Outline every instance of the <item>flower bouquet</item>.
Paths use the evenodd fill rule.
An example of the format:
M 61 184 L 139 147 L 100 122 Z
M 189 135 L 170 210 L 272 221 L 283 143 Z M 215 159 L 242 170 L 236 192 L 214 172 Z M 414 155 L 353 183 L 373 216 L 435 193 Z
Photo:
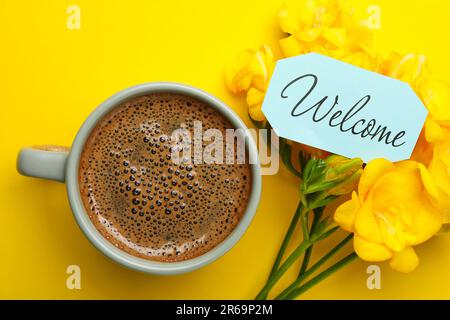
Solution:
M 433 78 L 425 56 L 413 53 L 402 55 L 394 52 L 383 56 L 373 48 L 373 32 L 346 2 L 337 0 L 296 0 L 285 2 L 278 14 L 279 24 L 286 36 L 278 41 L 285 58 L 315 52 L 409 83 L 428 110 L 428 115 L 413 153 L 411 159 L 394 163 L 383 158 L 375 159 L 365 164 L 359 159 L 350 159 L 292 141 L 280 137 L 279 151 L 284 164 L 294 174 L 299 177 L 299 203 L 270 272 L 266 283 L 257 295 L 255 299 L 267 299 L 276 282 L 301 258 L 302 262 L 297 276 L 288 287 L 275 295 L 275 299 L 294 299 L 332 274 L 358 258 L 372 262 L 387 261 L 394 270 L 406 273 L 413 271 L 420 262 L 413 247 L 426 241 L 439 232 L 444 224 L 450 222 L 450 86 L 445 82 Z M 227 86 L 234 94 L 245 94 L 249 115 L 257 128 L 271 128 L 261 109 L 276 60 L 272 51 L 268 46 L 264 45 L 257 50 L 244 50 L 226 67 L 225 78 Z M 340 228 L 350 233 L 315 263 L 311 263 L 311 254 L 315 244 L 331 235 Z M 353 252 L 323 270 L 325 266 L 349 241 L 353 242 Z M 302 231 L 303 238 L 290 253 L 286 251 L 293 240 L 293 233 L 298 229 Z M 346 197 L 331 216 L 324 215 L 324 209 L 341 197 Z

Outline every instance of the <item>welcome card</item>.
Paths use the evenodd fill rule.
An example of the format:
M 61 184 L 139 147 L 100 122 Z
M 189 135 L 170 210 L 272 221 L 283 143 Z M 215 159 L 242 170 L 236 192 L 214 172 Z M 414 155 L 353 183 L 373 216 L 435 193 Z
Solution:
M 276 132 L 282 137 L 351 158 L 360 158 L 367 162 L 376 158 L 385 158 L 392 161 L 409 159 L 416 143 L 427 115 L 427 110 L 421 101 L 407 83 L 373 72 L 315 53 L 311 53 L 280 60 L 277 63 L 263 104 L 262 111 Z

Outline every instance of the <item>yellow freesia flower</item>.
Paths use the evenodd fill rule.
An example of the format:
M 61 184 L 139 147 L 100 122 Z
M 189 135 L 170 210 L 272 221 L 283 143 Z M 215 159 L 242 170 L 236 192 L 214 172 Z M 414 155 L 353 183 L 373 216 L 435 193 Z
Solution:
M 285 56 L 289 57 L 310 52 L 314 52 L 330 56 L 369 70 L 377 71 L 381 65 L 381 58 L 371 48 L 373 36 L 365 21 L 361 18 L 356 16 L 354 9 L 345 4 L 346 2 L 338 0 L 289 0 L 284 2 L 278 16 L 281 29 L 289 35 L 280 41 L 280 45 Z
M 426 166 L 439 192 L 438 203 L 443 213 L 446 217 L 444 223 L 450 223 L 450 129 L 442 129 L 438 126 L 440 132 L 442 132 L 442 139 L 430 143 L 426 138 L 426 134 L 422 133 L 418 140 L 412 156 L 412 159 L 420 162 Z M 426 132 L 426 125 L 423 131 Z
M 425 125 L 424 131 L 425 137 L 428 142 L 432 143 L 444 140 L 446 137 L 445 130 L 450 129 L 450 86 L 444 81 L 433 79 L 424 79 L 419 85 L 419 95 L 427 108 L 429 112 Z
M 248 67 L 253 54 L 252 50 L 247 49 L 239 53 L 231 63 L 229 63 L 225 69 L 225 81 L 227 86 L 233 93 L 237 94 L 248 91 L 251 83 L 251 75 Z
M 419 138 L 411 158 L 422 163 L 427 167 L 433 180 L 438 188 L 439 194 L 438 202 L 441 209 L 446 217 L 444 223 L 450 223 L 450 127 L 442 125 L 438 122 L 434 120 L 431 111 L 430 112 L 421 135 Z
M 367 164 L 361 176 L 357 193 L 353 192 L 351 200 L 344 203 L 336 210 L 334 217 L 337 224 L 347 231 L 354 233 L 354 249 L 360 258 L 367 261 L 381 261 L 390 260 L 390 266 L 394 269 L 401 272 L 409 272 L 415 269 L 418 264 L 418 258 L 412 247 L 424 242 L 434 235 L 441 227 L 443 220 L 441 212 L 435 205 L 438 196 L 438 191 L 427 169 L 420 163 L 411 160 L 395 163 L 382 159 L 376 159 Z
M 400 80 L 409 83 L 413 89 L 417 92 L 420 85 L 424 78 L 429 77 L 431 72 L 424 55 L 411 53 L 403 55 L 396 52 L 392 52 L 383 62 L 382 73 L 386 75 Z
M 423 129 L 411 158 L 427 166 L 430 173 L 439 191 L 439 204 L 445 215 L 450 215 L 450 113 L 450 86 L 444 81 L 433 79 L 425 56 L 418 54 L 411 54 L 401 55 L 397 53 L 392 53 L 388 59 L 383 62 L 382 72 L 389 76 L 409 83 L 413 89 L 425 105 L 429 112 Z M 445 222 L 450 222 L 447 218 Z
M 252 119 L 256 121 L 263 121 L 265 118 L 261 110 L 262 104 L 275 63 L 273 54 L 271 50 L 268 46 L 264 45 L 256 51 L 248 49 L 243 51 L 226 67 L 225 74 L 225 80 L 228 87 L 232 92 L 237 94 L 242 93 L 246 93 L 246 101 L 249 108 L 249 114 Z
M 436 185 L 439 193 L 439 204 L 444 214 L 444 223 L 450 223 L 450 130 L 445 130 L 445 137 L 443 140 L 433 144 L 433 156 L 428 166 L 428 169 L 432 178 Z
M 433 143 L 444 139 L 444 133 L 445 127 L 450 128 L 450 87 L 446 82 L 439 80 L 431 79 L 431 72 L 424 55 L 411 53 L 405 55 L 401 55 L 397 53 L 392 53 L 388 59 L 383 62 L 382 71 L 385 75 L 401 80 L 410 84 L 412 88 L 421 99 L 424 104 L 427 108 L 429 112 L 425 125 L 423 133 L 426 139 L 421 142 Z

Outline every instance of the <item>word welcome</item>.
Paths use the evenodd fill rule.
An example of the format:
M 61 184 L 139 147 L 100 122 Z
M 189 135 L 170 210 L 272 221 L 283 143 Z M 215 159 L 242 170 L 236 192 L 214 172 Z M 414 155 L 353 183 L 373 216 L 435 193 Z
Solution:
M 335 96 L 333 104 L 327 108 L 324 105 L 330 96 L 325 96 L 311 106 L 301 110 L 304 104 L 305 100 L 309 97 L 316 87 L 318 83 L 318 77 L 313 74 L 306 74 L 296 78 L 288 83 L 281 91 L 281 98 L 285 99 L 288 98 L 287 91 L 294 84 L 298 84 L 304 82 L 308 83 L 312 79 L 312 83 L 304 96 L 296 103 L 291 112 L 291 117 L 299 117 L 305 115 L 310 112 L 313 112 L 312 119 L 315 123 L 326 121 L 330 127 L 337 128 L 344 133 L 350 133 L 363 139 L 366 138 L 390 145 L 396 149 L 406 143 L 402 139 L 406 133 L 404 130 L 394 133 L 385 126 L 378 124 L 376 119 L 372 119 L 358 118 L 357 116 L 368 104 L 371 99 L 371 95 L 366 95 L 359 100 L 346 112 L 343 110 L 336 110 L 339 103 L 339 95 Z

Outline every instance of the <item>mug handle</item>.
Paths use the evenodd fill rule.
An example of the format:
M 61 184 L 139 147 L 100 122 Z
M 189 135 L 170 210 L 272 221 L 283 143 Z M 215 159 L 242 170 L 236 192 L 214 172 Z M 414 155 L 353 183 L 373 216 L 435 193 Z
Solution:
M 39 146 L 35 146 L 22 148 L 19 152 L 17 159 L 17 170 L 21 175 L 40 178 L 63 182 L 65 181 L 65 172 L 66 164 L 70 149 L 66 147 L 51 145 L 43 145 Z

